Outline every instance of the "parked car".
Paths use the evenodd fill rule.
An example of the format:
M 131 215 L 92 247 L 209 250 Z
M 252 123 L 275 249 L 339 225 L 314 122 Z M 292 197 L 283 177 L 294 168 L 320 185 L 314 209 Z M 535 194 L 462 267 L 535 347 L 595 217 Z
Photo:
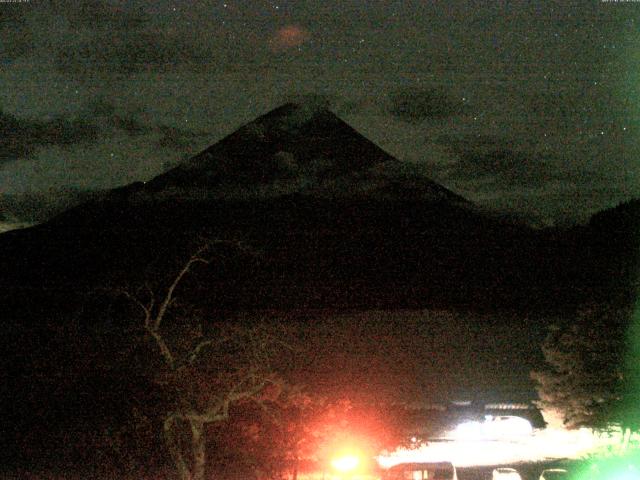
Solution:
M 522 480 L 521 476 L 516 469 L 508 467 L 500 467 L 493 470 L 492 475 L 492 480 Z
M 560 468 L 552 468 L 543 470 L 538 480 L 564 480 L 569 478 L 567 470 Z
M 457 473 L 455 466 L 449 462 L 425 462 L 423 463 L 402 463 L 389 468 L 382 475 L 382 480 L 458 480 Z

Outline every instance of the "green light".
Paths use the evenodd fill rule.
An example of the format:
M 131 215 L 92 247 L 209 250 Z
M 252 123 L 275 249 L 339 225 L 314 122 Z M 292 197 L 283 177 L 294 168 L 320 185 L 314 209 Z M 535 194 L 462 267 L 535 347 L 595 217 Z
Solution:
M 627 334 L 627 343 L 628 349 L 626 353 L 625 364 L 625 386 L 623 406 L 620 417 L 624 427 L 630 431 L 640 432 L 640 299 L 638 299 L 632 313 L 630 325 Z
M 640 451 L 635 451 L 634 453 L 611 458 L 606 458 L 594 459 L 584 463 L 583 466 L 576 471 L 570 476 L 570 480 L 640 480 Z

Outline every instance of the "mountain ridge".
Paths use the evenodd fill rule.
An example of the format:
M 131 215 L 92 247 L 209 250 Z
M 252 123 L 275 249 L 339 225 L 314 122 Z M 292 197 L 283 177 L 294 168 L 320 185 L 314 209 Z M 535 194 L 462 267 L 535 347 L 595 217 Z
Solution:
M 529 309 L 578 304 L 596 290 L 603 274 L 590 257 L 591 230 L 583 229 L 584 237 L 542 232 L 488 215 L 463 198 L 429 179 L 401 170 L 401 162 L 386 153 L 326 109 L 312 109 L 288 103 L 250 122 L 189 160 L 148 182 L 139 182 L 108 191 L 38 226 L 0 235 L 1 284 L 8 290 L 28 285 L 67 288 L 92 288 L 116 278 L 137 277 L 146 265 L 162 261 L 169 264 L 199 237 L 240 240 L 263 253 L 260 262 L 244 260 L 232 284 L 219 283 L 221 297 L 229 308 L 266 308 L 331 307 Z M 273 182 L 281 173 L 272 161 L 284 148 L 291 150 L 296 164 L 319 166 L 304 188 L 290 188 L 292 184 Z M 216 180 L 226 173 L 228 185 L 239 187 L 229 196 Z M 282 187 L 277 192 L 266 184 Z M 309 175 L 309 168 L 297 180 Z

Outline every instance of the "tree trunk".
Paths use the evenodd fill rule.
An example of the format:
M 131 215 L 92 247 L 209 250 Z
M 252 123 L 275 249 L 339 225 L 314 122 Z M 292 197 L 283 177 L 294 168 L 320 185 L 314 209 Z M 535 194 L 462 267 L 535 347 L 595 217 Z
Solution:
M 193 480 L 205 480 L 206 454 L 206 448 L 204 432 L 204 425 L 202 421 L 190 420 L 190 423 L 192 435 L 193 468 Z
M 626 452 L 628 448 L 631 436 L 631 427 L 627 427 L 623 429 L 622 442 L 621 440 L 622 446 L 622 452 Z
M 164 420 L 164 435 L 166 444 L 172 459 L 178 471 L 179 477 L 182 480 L 192 480 L 191 474 L 182 454 L 181 447 L 175 433 L 176 423 L 177 419 L 171 415 Z

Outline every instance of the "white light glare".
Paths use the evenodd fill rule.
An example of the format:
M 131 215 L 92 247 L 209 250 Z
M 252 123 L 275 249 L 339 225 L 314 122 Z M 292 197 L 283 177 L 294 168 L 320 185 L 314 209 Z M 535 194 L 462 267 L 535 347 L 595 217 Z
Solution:
M 477 440 L 482 439 L 491 440 L 508 439 L 529 436 L 533 433 L 533 429 L 529 421 L 521 417 L 509 416 L 502 416 L 496 417 L 490 416 L 486 416 L 484 422 L 472 421 L 460 423 L 452 433 L 452 438 L 463 440 Z

